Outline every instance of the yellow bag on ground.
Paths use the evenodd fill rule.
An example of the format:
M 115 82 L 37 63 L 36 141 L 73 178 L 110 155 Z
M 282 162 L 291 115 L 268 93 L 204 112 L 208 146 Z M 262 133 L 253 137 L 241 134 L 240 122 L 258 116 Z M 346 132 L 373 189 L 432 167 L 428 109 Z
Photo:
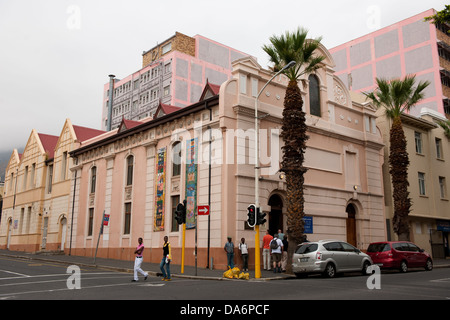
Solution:
M 235 267 L 232 269 L 231 270 L 234 278 L 238 278 L 240 270 L 239 268 Z
M 249 273 L 245 273 L 243 272 L 239 274 L 239 279 L 249 280 Z
M 232 279 L 233 278 L 233 274 L 232 269 L 229 268 L 228 270 L 223 273 L 223 277 L 226 278 Z

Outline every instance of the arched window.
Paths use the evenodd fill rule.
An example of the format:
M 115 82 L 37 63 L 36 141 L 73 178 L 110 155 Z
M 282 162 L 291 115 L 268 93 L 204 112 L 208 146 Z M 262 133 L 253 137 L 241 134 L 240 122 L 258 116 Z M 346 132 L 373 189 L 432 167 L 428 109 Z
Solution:
M 320 117 L 321 116 L 320 99 L 320 91 L 319 82 L 317 76 L 313 75 L 310 75 L 308 79 L 309 81 L 309 87 L 310 109 L 310 114 L 313 115 Z
M 181 142 L 178 141 L 173 144 L 172 151 L 172 176 L 179 176 L 181 173 Z
M 133 181 L 133 175 L 134 157 L 131 155 L 127 157 L 127 171 L 126 184 L 127 186 L 132 185 Z
M 95 193 L 96 187 L 96 168 L 95 166 L 91 168 L 91 174 L 90 189 L 90 193 Z

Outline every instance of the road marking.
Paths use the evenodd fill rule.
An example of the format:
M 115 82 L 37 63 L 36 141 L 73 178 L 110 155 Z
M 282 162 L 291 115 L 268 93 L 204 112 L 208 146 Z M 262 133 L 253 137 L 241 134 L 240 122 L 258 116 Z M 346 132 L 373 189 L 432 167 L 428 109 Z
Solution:
M 29 275 L 25 275 L 21 277 L 16 277 L 0 278 L 0 282 L 2 280 L 5 280 L 20 279 L 24 277 L 31 278 L 48 277 L 63 276 L 67 278 L 69 276 L 65 273 L 63 274 L 53 274 L 35 275 L 31 276 Z M 82 273 L 82 275 L 98 275 L 113 274 L 117 274 L 113 272 L 102 272 L 100 273 Z M 0 271 L 2 271 L 1 269 Z
M 31 294 L 40 293 L 51 292 L 64 291 L 73 290 L 71 289 L 66 288 L 62 288 L 60 289 L 52 289 L 42 290 L 28 291 L 13 293 L 0 294 L 0 299 L 2 299 L 2 297 L 11 297 L 11 295 L 18 295 Z M 82 289 L 101 288 L 119 286 L 129 285 L 133 285 L 133 283 L 121 283 L 121 284 L 101 285 L 85 287 L 85 286 L 80 289 Z
M 68 280 L 65 278 L 63 279 L 50 280 L 42 281 L 34 281 L 17 283 L 1 284 L 0 283 L 0 287 L 10 286 L 27 285 L 37 284 L 44 283 L 61 282 L 65 282 Z M 108 279 L 117 279 L 124 278 L 123 276 L 119 277 L 115 276 L 116 277 L 102 277 L 82 278 L 82 280 L 89 280 Z M 34 278 L 40 276 L 31 276 L 28 278 Z M 53 275 L 43 275 L 47 277 Z M 62 276 L 64 275 L 60 275 L 58 276 Z M 57 276 L 59 275 L 54 275 Z
M 146 286 L 151 287 L 149 286 L 154 287 L 160 287 L 166 285 L 163 283 L 158 283 L 152 284 L 154 283 L 151 283 L 147 284 L 143 284 L 138 286 L 144 286 L 148 287 Z
M 0 272 L 5 272 L 5 273 L 17 275 L 21 277 L 31 277 L 28 275 L 18 273 L 5 270 L 0 270 Z M 6 278 L 1 278 L 0 280 L 4 279 Z
M 430 280 L 430 282 L 449 282 L 450 280 L 450 278 L 442 278 L 444 279 L 440 279 Z

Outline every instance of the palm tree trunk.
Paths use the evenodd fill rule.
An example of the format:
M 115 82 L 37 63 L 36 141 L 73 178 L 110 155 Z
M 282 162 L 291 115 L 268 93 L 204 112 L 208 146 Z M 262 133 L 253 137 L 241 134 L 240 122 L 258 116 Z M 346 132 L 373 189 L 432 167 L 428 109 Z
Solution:
M 393 225 L 394 231 L 398 236 L 400 240 L 409 240 L 410 236 L 408 217 L 411 205 L 411 200 L 409 197 L 408 187 L 409 185 L 407 172 L 409 163 L 409 159 L 406 147 L 406 140 L 400 117 L 395 117 L 390 131 L 390 152 L 389 156 L 390 172 L 393 188 L 394 210 Z
M 307 170 L 303 165 L 304 159 L 304 154 L 308 137 L 306 133 L 307 129 L 305 115 L 302 109 L 303 101 L 297 81 L 291 80 L 288 85 L 285 96 L 284 105 L 282 131 L 281 136 L 284 142 L 282 165 L 281 171 L 285 172 L 286 176 L 287 194 L 286 200 L 287 232 L 289 244 L 288 251 L 287 272 L 292 274 L 292 257 L 297 245 L 303 240 L 304 225 L 303 221 L 304 211 L 304 194 L 303 189 L 304 179 L 304 175 Z

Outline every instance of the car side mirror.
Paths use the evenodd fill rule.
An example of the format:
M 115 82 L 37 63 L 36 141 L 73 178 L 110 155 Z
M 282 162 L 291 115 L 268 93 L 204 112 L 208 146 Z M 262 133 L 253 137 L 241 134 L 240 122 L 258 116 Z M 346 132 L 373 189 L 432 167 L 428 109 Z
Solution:
M 425 251 L 424 249 L 419 249 L 419 253 L 420 251 L 421 253 Z

